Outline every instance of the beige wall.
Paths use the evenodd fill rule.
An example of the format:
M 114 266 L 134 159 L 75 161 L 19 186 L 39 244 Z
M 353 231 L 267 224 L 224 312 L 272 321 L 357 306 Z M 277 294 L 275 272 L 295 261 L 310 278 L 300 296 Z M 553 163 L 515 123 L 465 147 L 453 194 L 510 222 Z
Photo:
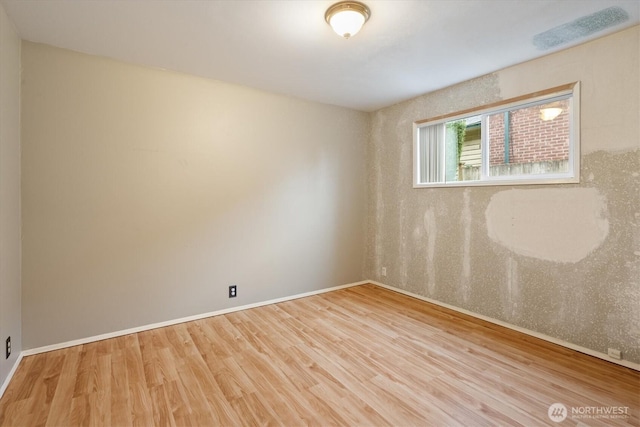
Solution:
M 640 363 L 639 283 L 640 141 L 638 95 L 640 87 L 638 26 L 611 36 L 431 93 L 368 115 L 171 72 L 148 69 L 27 42 L 23 42 L 23 312 L 24 348 L 31 348 L 370 278 L 606 354 L 608 346 L 621 350 L 626 359 Z M 412 189 L 412 122 L 579 80 L 582 84 L 582 179 L 580 185 Z M 239 298 L 227 300 L 227 285 L 239 285 Z
M 620 349 L 627 360 L 640 363 L 640 282 L 640 182 L 639 79 L 640 30 L 637 26 L 610 36 L 485 76 L 378 111 L 372 115 L 372 134 L 369 146 L 369 223 L 366 277 L 605 354 L 608 348 Z M 582 81 L 581 118 L 582 175 L 580 185 L 412 189 L 412 122 L 576 81 Z M 380 276 L 382 266 L 387 268 L 387 277 Z
M 362 279 L 366 207 L 365 158 L 370 117 L 365 113 L 279 96 L 225 83 L 131 65 L 23 41 L 22 131 L 23 145 L 23 340 L 27 349 L 358 281 Z M 238 298 L 226 298 L 229 284 L 238 284 Z
M 0 341 L 1 345 L 0 360 L 0 388 L 13 367 L 22 348 L 21 335 L 20 242 L 20 94 L 20 41 L 1 4 L 0 7 Z M 5 360 L 5 341 L 9 335 L 12 339 L 12 356 Z

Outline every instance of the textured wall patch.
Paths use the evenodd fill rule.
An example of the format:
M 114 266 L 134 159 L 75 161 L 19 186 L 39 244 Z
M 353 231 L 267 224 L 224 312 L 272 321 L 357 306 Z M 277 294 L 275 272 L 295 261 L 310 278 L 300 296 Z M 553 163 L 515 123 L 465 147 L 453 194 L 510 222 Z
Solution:
M 625 10 L 619 7 L 610 7 L 600 11 L 577 19 L 573 21 L 553 28 L 549 30 L 533 36 L 533 43 L 539 50 L 547 50 L 555 47 L 592 34 L 602 30 L 619 24 L 628 20 L 629 16 Z
M 485 213 L 489 238 L 518 254 L 555 262 L 574 263 L 584 258 L 603 243 L 609 232 L 606 199 L 593 188 L 563 188 L 559 189 L 520 189 L 503 191 L 493 195 Z

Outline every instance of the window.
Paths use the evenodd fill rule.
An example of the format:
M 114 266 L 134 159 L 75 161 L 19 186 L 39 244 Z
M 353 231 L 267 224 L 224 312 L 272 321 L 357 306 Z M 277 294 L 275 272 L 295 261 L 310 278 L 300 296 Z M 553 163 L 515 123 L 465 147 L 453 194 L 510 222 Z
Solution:
M 414 187 L 466 186 L 471 185 L 505 185 L 579 182 L 579 82 L 462 112 L 414 123 Z

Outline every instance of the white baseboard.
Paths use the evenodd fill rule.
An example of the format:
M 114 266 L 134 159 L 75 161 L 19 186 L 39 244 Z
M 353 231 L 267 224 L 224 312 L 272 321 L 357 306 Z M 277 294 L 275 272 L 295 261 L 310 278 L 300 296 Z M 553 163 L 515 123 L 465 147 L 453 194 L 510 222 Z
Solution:
M 70 347 L 107 339 L 173 325 L 201 319 L 230 313 L 263 306 L 297 299 L 329 292 L 337 290 L 369 283 L 370 281 L 357 282 L 294 295 L 230 308 L 171 320 L 118 331 L 79 339 L 61 343 L 25 350 L 19 356 L 28 356 Z
M 624 360 L 614 359 L 605 354 L 546 335 L 479 314 L 407 291 L 370 280 L 357 282 L 323 289 L 236 307 L 171 320 L 113 332 L 22 351 L 12 369 L 2 385 L 0 392 L 1 397 L 18 367 L 23 357 L 42 353 L 135 333 L 220 315 L 263 306 L 302 298 L 369 283 L 461 313 L 467 315 L 513 330 L 580 352 L 629 368 L 640 371 L 640 364 Z
M 24 356 L 24 352 L 21 352 L 18 356 L 13 366 L 5 380 L 0 387 L 0 398 L 2 397 L 8 386 L 20 363 Z
M 625 360 L 619 360 L 610 357 L 606 354 L 596 351 L 568 342 L 540 333 L 499 320 L 464 309 L 404 290 L 387 285 L 374 281 L 368 281 L 368 282 L 386 289 L 393 291 L 418 299 L 470 316 L 528 335 L 586 354 L 592 356 L 602 359 L 606 361 L 639 371 L 640 371 L 640 364 Z

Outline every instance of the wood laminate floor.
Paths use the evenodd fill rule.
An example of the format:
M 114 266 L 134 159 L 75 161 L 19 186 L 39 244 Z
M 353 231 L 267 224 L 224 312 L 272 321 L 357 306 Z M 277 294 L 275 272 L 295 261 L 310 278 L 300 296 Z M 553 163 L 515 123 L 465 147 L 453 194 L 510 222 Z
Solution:
M 0 403 L 0 426 L 69 426 L 84 425 L 125 426 L 133 425 L 162 426 L 318 425 L 379 426 L 608 425 L 640 425 L 640 373 L 372 285 L 364 285 L 314 296 L 26 357 L 24 358 Z M 552 403 L 564 403 L 570 416 L 558 425 L 547 416 Z M 603 418 L 602 411 L 617 412 L 617 418 Z M 571 414 L 576 407 L 583 414 Z

